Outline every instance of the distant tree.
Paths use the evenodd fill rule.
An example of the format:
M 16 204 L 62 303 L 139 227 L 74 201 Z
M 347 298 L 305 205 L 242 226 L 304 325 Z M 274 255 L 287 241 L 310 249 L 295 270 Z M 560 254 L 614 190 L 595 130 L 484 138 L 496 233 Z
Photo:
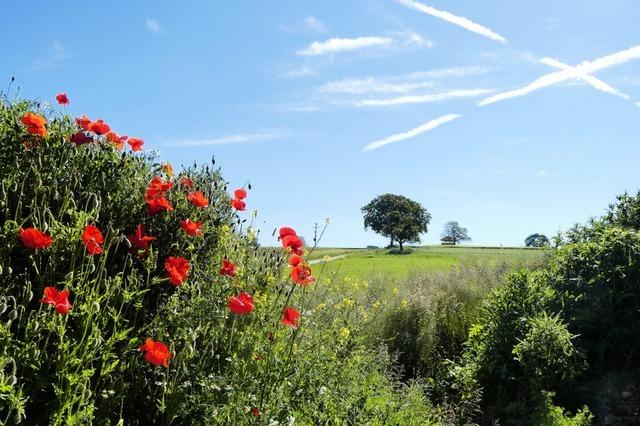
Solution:
M 424 207 L 418 203 L 403 196 L 391 194 L 385 194 L 377 197 L 361 209 L 364 216 L 364 224 L 365 230 L 370 228 L 377 233 L 391 239 L 392 243 L 397 242 L 399 246 L 400 252 L 403 252 L 403 244 L 407 242 L 420 242 L 420 234 L 426 233 L 431 216 Z
M 525 239 L 525 243 L 526 247 L 541 247 L 548 246 L 550 242 L 548 238 L 545 235 L 536 233 L 531 235 L 530 235 Z
M 443 241 L 451 241 L 454 245 L 460 242 L 465 241 L 471 240 L 472 239 L 468 236 L 468 232 L 467 228 L 461 227 L 457 221 L 450 221 L 445 224 L 443 232 L 441 236 Z

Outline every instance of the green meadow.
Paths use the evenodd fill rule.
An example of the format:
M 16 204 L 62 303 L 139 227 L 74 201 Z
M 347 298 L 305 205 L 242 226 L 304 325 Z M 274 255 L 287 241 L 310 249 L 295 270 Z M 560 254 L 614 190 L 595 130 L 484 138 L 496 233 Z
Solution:
M 446 246 L 434 245 L 412 248 L 409 254 L 391 254 L 388 249 L 361 249 L 317 248 L 312 251 L 310 258 L 319 262 L 311 265 L 315 274 L 345 276 L 349 276 L 353 278 L 366 279 L 376 275 L 385 275 L 392 278 L 401 279 L 415 273 L 444 271 L 456 266 L 481 264 L 491 266 L 503 264 L 516 268 L 521 266 L 526 267 L 538 264 L 543 260 L 548 250 L 544 249 L 488 247 L 470 246 Z M 338 256 L 345 256 L 338 259 L 324 261 L 323 259 L 332 258 Z

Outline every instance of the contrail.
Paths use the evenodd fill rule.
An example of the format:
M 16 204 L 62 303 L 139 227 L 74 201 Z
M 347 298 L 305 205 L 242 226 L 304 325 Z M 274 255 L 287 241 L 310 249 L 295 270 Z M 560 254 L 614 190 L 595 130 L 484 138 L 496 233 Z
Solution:
M 446 21 L 493 40 L 506 43 L 507 39 L 488 28 L 474 22 L 466 18 L 454 15 L 448 12 L 439 10 L 413 0 L 395 0 L 404 5 L 415 10 L 428 14 Z
M 483 106 L 504 100 L 526 95 L 534 91 L 574 78 L 578 75 L 589 75 L 597 71 L 627 62 L 631 60 L 640 58 L 640 46 L 635 46 L 626 50 L 620 51 L 597 59 L 592 61 L 585 61 L 574 67 L 569 70 L 558 71 L 553 73 L 547 74 L 537 79 L 528 85 L 517 89 L 497 94 L 482 100 L 477 104 Z M 616 92 L 620 93 L 616 89 L 610 88 Z
M 406 132 L 395 134 L 384 139 L 370 143 L 362 150 L 365 151 L 374 150 L 386 145 L 408 139 L 437 128 L 441 125 L 450 122 L 462 116 L 458 114 L 448 114 L 432 120 Z

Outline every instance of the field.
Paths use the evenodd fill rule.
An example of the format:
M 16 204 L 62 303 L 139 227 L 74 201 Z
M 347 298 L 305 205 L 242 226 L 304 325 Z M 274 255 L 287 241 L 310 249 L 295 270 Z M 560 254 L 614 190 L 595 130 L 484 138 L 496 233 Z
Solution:
M 310 259 L 317 261 L 311 266 L 318 276 L 323 268 L 322 275 L 326 276 L 335 273 L 339 276 L 349 276 L 363 279 L 376 275 L 384 275 L 394 279 L 402 279 L 414 273 L 443 271 L 455 266 L 471 264 L 482 264 L 489 265 L 506 264 L 514 266 L 529 266 L 541 262 L 546 254 L 546 250 L 542 249 L 486 247 L 470 246 L 443 246 L 436 245 L 411 248 L 412 252 L 404 255 L 389 254 L 389 250 L 385 249 L 316 248 L 311 254 Z M 326 262 L 321 259 L 328 257 L 344 256 L 344 257 Z

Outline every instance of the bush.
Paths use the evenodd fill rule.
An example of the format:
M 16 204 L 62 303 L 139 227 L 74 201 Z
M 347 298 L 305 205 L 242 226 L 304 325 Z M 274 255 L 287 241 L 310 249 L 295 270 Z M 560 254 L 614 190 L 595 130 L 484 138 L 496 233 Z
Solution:
M 290 422 L 299 414 L 306 422 L 386 419 L 426 417 L 431 407 L 410 387 L 400 386 L 388 372 L 383 361 L 363 344 L 370 304 L 352 301 L 334 309 L 319 309 L 318 300 L 342 300 L 343 295 L 330 286 L 300 286 L 304 276 L 285 269 L 287 252 L 257 247 L 254 230 L 239 211 L 232 209 L 225 182 L 213 167 L 189 167 L 174 177 L 171 166 L 156 162 L 153 156 L 121 151 L 117 137 L 103 134 L 101 122 L 72 121 L 40 104 L 0 101 L 0 224 L 0 423 L 57 424 L 168 424 L 172 423 L 231 424 Z M 45 233 L 38 250 L 22 233 L 30 227 Z M 170 258 L 180 256 L 189 264 L 188 274 L 172 269 Z M 282 318 L 285 305 L 299 309 L 300 318 Z M 202 222 L 201 234 L 182 221 Z M 304 255 L 294 238 L 285 244 Z M 142 243 L 136 230 L 155 239 Z M 200 191 L 206 202 L 199 203 L 193 191 Z M 317 396 L 324 385 L 328 401 Z M 233 261 L 235 268 L 223 267 L 223 260 Z M 232 205 L 242 209 L 242 200 L 236 199 Z M 35 110 L 42 118 L 25 116 Z M 231 299 L 245 291 L 249 296 Z M 160 344 L 144 343 L 149 337 Z M 353 372 L 345 382 L 345 372 Z

